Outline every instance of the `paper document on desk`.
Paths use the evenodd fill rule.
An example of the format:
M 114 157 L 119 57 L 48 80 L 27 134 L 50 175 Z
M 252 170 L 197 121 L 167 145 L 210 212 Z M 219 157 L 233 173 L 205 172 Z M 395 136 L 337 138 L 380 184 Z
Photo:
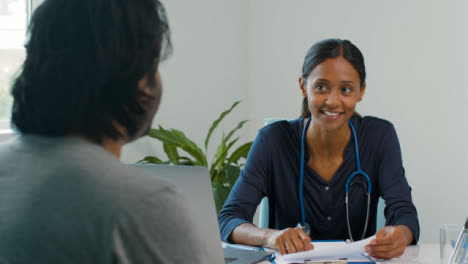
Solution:
M 345 258 L 348 260 L 364 260 L 368 259 L 361 254 L 365 252 L 364 247 L 369 244 L 371 240 L 375 238 L 375 235 L 366 239 L 351 243 L 341 242 L 321 242 L 313 243 L 315 249 L 303 252 L 302 252 L 283 255 L 278 258 L 285 262 L 299 262 L 303 263 L 305 259 L 306 260 L 322 259 L 326 258 L 335 259 L 341 259 Z

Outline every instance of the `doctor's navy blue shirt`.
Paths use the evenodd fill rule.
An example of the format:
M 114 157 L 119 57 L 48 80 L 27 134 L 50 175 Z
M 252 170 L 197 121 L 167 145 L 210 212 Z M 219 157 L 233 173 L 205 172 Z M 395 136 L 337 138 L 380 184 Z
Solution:
M 227 241 L 234 228 L 243 223 L 252 222 L 255 211 L 263 196 L 269 197 L 269 228 L 281 230 L 290 227 L 295 227 L 301 219 L 298 190 L 300 162 L 300 148 L 303 125 L 303 118 L 290 121 L 279 121 L 265 127 L 260 130 L 253 144 L 244 167 L 225 204 L 218 217 L 222 240 Z M 415 244 L 419 237 L 419 225 L 416 209 L 412 201 L 411 188 L 407 181 L 402 163 L 401 150 L 395 129 L 389 121 L 373 117 L 355 117 L 350 118 L 355 127 L 362 170 L 368 174 L 372 185 L 369 223 L 365 238 L 376 233 L 376 216 L 378 200 L 381 196 L 385 201 L 385 211 L 386 225 L 406 225 L 412 230 Z M 306 221 L 311 227 L 310 236 L 312 240 L 338 239 L 343 240 L 349 238 L 346 220 L 345 185 L 348 178 L 357 169 L 353 135 L 345 148 L 343 162 L 328 183 L 307 165 L 309 158 L 308 148 L 305 146 L 303 196 Z M 361 177 L 353 177 L 349 193 L 349 203 L 351 231 L 355 240 L 359 240 L 363 232 L 367 208 L 366 181 Z

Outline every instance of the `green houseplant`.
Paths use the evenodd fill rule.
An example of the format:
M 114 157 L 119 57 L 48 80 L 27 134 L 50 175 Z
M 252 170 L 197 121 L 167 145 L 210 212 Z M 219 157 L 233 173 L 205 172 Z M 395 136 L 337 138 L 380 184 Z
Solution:
M 240 162 L 242 158 L 246 158 L 252 144 L 252 141 L 243 144 L 231 151 L 234 145 L 238 141 L 240 137 L 233 138 L 235 133 L 243 127 L 247 120 L 240 121 L 237 126 L 227 133 L 223 132 L 221 140 L 214 155 L 209 162 L 208 157 L 208 147 L 211 136 L 222 120 L 241 102 L 236 100 L 230 108 L 222 112 L 216 120 L 214 121 L 209 129 L 204 142 L 204 151 L 199 147 L 182 132 L 176 129 L 166 129 L 161 126 L 156 129 L 151 129 L 149 136 L 162 142 L 164 151 L 167 156 L 167 160 L 163 160 L 155 156 L 147 156 L 138 162 L 142 163 L 165 164 L 203 166 L 209 168 L 211 179 L 212 187 L 215 199 L 216 209 L 218 213 L 222 207 L 232 187 L 236 181 L 244 164 Z

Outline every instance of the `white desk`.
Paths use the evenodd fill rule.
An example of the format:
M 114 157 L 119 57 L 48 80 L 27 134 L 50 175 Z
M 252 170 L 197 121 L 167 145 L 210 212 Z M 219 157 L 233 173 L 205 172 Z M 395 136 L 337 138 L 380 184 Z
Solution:
M 406 249 L 404 254 L 400 257 L 395 259 L 379 262 L 376 263 L 389 264 L 440 264 L 440 247 L 438 243 L 434 243 L 432 244 L 423 244 L 414 246 L 410 246 Z M 259 263 L 266 264 L 271 262 L 265 261 Z M 284 264 L 282 263 L 277 261 L 277 264 Z
M 413 246 L 408 246 L 404 253 L 401 257 L 387 261 L 381 262 L 377 263 L 392 264 L 405 264 L 409 263 L 420 264 L 440 264 L 440 247 L 438 243 L 434 243 L 432 244 L 424 244 Z

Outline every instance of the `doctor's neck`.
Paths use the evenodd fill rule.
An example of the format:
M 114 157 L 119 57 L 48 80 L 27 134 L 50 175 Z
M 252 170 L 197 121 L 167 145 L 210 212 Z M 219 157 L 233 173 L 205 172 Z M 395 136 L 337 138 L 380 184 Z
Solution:
M 306 135 L 308 148 L 311 155 L 321 155 L 329 156 L 342 155 L 345 148 L 350 138 L 351 134 L 350 129 L 348 125 L 344 125 L 338 129 L 331 131 L 324 130 L 322 126 L 312 120 Z

